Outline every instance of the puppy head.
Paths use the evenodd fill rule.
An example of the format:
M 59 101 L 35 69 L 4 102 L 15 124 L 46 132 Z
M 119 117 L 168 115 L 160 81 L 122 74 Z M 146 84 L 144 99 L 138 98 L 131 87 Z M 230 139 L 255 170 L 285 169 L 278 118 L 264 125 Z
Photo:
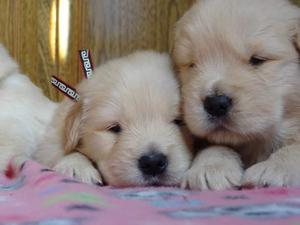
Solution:
M 299 56 L 297 52 L 299 41 L 297 26 L 300 21 L 300 10 L 285 0 L 230 0 L 226 1 L 220 0 L 203 0 L 196 3 L 183 17 L 177 24 L 175 43 L 173 54 L 174 59 L 180 78 L 184 100 L 184 107 L 185 119 L 192 132 L 198 136 L 205 137 L 214 142 L 226 144 L 240 144 L 259 136 L 264 137 L 274 129 L 284 114 L 284 106 L 286 97 L 292 89 L 298 88 L 300 76 L 299 71 Z
M 65 149 L 67 153 L 76 149 L 84 154 L 96 163 L 104 179 L 109 185 L 122 186 L 167 185 L 174 185 L 179 183 L 180 179 L 190 164 L 190 153 L 186 146 L 185 139 L 176 123 L 179 116 L 179 107 L 180 101 L 179 90 L 173 74 L 169 58 L 165 55 L 151 52 L 140 52 L 123 58 L 114 60 L 96 69 L 93 78 L 84 82 L 79 86 L 80 101 L 72 106 L 66 119 L 65 128 Z

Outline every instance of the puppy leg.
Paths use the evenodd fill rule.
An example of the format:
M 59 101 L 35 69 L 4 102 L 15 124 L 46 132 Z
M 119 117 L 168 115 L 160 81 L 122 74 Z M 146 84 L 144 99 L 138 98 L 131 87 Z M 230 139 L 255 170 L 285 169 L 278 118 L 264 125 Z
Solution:
M 243 170 L 241 161 L 237 153 L 230 149 L 222 146 L 214 146 L 206 149 L 200 152 L 195 158 L 190 169 L 188 170 L 183 179 L 181 186 L 183 188 L 197 189 L 204 190 L 222 190 L 240 186 Z
M 27 153 L 28 151 L 31 147 L 28 140 L 26 142 L 26 138 L 22 132 L 16 132 L 12 129 L 6 133 L 5 134 L 0 132 L 0 173 L 4 173 L 12 159 L 15 159 L 13 160 L 13 164 L 12 166 L 17 169 L 26 159 L 28 157 Z
M 4 173 L 8 167 L 9 162 L 13 159 L 14 159 L 18 156 L 19 156 L 25 159 L 25 154 L 21 152 L 23 151 L 17 151 L 19 150 L 12 147 L 13 148 L 11 148 L 0 146 L 0 173 Z M 18 165 L 12 165 L 17 168 L 20 166 L 19 162 Z M 14 161 L 15 163 L 15 160 Z
M 274 153 L 265 161 L 258 163 L 247 169 L 243 178 L 243 184 L 247 185 L 250 184 L 257 186 L 296 186 L 300 185 L 300 145 L 291 145 L 280 149 Z
M 99 173 L 97 169 L 95 169 L 91 162 L 85 156 L 78 152 L 74 152 L 70 154 L 65 156 L 59 160 L 57 164 L 53 167 L 54 170 L 63 174 L 67 176 L 72 177 L 82 182 L 92 184 L 101 185 L 103 184 L 100 173 Z

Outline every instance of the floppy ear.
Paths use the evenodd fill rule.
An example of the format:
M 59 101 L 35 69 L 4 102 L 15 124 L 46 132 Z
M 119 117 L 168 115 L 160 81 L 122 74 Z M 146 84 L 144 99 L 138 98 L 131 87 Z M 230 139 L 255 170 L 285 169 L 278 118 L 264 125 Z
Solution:
M 67 154 L 73 151 L 75 151 L 79 144 L 81 136 L 81 132 L 82 116 L 83 112 L 82 111 L 82 105 L 81 101 L 79 101 L 72 105 L 65 118 L 65 121 L 64 126 L 65 124 L 64 131 L 65 140 L 64 147 L 65 153 Z

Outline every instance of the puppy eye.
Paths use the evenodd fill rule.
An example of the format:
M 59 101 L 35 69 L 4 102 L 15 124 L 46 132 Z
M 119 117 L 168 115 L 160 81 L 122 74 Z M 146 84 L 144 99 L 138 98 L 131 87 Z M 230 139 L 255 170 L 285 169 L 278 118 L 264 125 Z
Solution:
M 256 56 L 252 56 L 249 61 L 250 64 L 254 66 L 259 66 L 265 63 L 268 59 L 262 57 Z
M 178 118 L 174 120 L 173 119 L 173 123 L 177 125 L 178 126 L 183 126 L 184 124 L 183 120 Z
M 191 68 L 195 68 L 196 66 L 196 64 L 195 63 L 192 63 L 188 64 L 188 67 Z
M 116 123 L 112 125 L 107 128 L 107 130 L 113 133 L 116 133 L 117 134 L 121 132 L 122 130 L 121 126 L 119 125 L 121 124 Z

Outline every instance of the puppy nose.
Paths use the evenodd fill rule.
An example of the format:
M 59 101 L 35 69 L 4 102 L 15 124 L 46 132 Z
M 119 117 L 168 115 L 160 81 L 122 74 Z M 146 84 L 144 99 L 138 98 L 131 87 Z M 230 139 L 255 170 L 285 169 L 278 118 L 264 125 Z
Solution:
M 151 152 L 151 153 L 141 156 L 138 161 L 138 166 L 141 171 L 144 175 L 149 175 L 154 176 L 162 174 L 166 169 L 168 165 L 168 161 L 166 155 L 165 155 L 161 153 Z
M 210 95 L 212 96 L 207 96 L 204 101 L 204 109 L 205 109 L 207 113 L 214 117 L 222 117 L 226 115 L 229 111 L 232 106 L 232 99 L 225 95 Z

